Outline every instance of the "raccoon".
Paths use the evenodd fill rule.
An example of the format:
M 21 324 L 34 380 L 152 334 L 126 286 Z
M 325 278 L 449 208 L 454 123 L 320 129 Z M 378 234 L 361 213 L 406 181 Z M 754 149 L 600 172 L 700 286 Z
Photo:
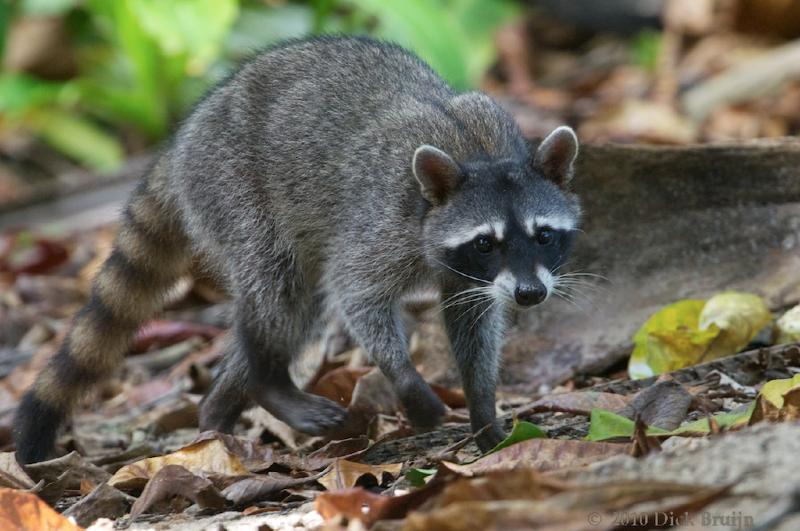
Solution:
M 75 317 L 64 343 L 24 397 L 15 415 L 14 430 L 18 458 L 26 464 L 51 457 L 57 432 L 78 401 L 97 382 L 108 377 L 123 360 L 135 331 L 161 309 L 164 295 L 199 260 L 234 297 L 233 338 L 219 374 L 201 405 L 200 428 L 230 432 L 244 407 L 252 400 L 292 427 L 308 434 L 326 434 L 341 424 L 347 414 L 339 404 L 300 390 L 288 375 L 290 360 L 333 319 L 341 321 L 391 382 L 413 427 L 427 430 L 440 422 L 446 409 L 409 360 L 399 301 L 410 291 L 435 288 L 441 293 L 443 319 L 461 375 L 478 446 L 488 450 L 505 436 L 495 414 L 495 390 L 507 311 L 539 304 L 552 294 L 582 214 L 577 197 L 568 190 L 579 141 L 568 127 L 556 128 L 533 153 L 511 116 L 488 96 L 478 92 L 456 93 L 424 62 L 399 46 L 364 38 L 329 36 L 286 42 L 264 51 L 211 91 L 186 119 L 128 201 L 113 250 L 95 278 L 89 301 Z

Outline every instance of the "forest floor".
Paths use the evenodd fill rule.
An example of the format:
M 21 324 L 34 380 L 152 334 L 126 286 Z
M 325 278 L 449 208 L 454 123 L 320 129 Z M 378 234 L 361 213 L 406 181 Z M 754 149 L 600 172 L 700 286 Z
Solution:
M 407 318 L 412 360 L 449 408 L 445 425 L 429 433 L 413 434 L 387 380 L 344 338 L 334 335 L 308 349 L 294 376 L 307 389 L 348 407 L 348 429 L 331 440 L 300 435 L 258 408 L 245 412 L 233 435 L 198 432 L 198 406 L 228 340 L 229 304 L 226 295 L 202 280 L 185 280 L 173 292 L 166 311 L 139 332 L 121 371 L 85 400 L 59 442 L 59 458 L 23 467 L 16 462 L 11 436 L 13 413 L 23 393 L 63 339 L 72 315 L 87 301 L 91 278 L 110 250 L 118 205 L 149 160 L 145 152 L 116 174 L 99 176 L 46 149 L 31 134 L 0 137 L 0 453 L 0 529 L 409 529 L 654 529 L 800 529 L 800 345 L 765 334 L 754 335 L 722 358 L 634 381 L 627 372 L 636 330 L 659 309 L 677 300 L 704 299 L 731 289 L 758 293 L 774 317 L 800 304 L 800 148 L 796 139 L 750 142 L 755 138 L 797 135 L 800 131 L 800 19 L 775 12 L 773 23 L 789 33 L 760 32 L 716 9 L 714 2 L 694 0 L 665 15 L 663 33 L 643 34 L 633 43 L 619 36 L 589 35 L 544 17 L 529 17 L 504 29 L 498 41 L 499 60 L 482 87 L 512 110 L 526 136 L 541 138 L 559 124 L 572 123 L 587 146 L 579 160 L 575 186 L 584 202 L 586 221 L 576 252 L 576 263 L 601 281 L 581 285 L 594 298 L 578 309 L 559 299 L 517 319 L 506 349 L 498 407 L 511 436 L 496 450 L 481 456 L 471 437 L 465 400 L 450 362 L 447 342 L 432 301 L 410 303 Z M 657 144 L 662 147 L 598 145 L 608 141 Z M 787 2 L 754 2 L 769 10 Z
M 228 306 L 225 296 L 206 283 L 186 281 L 174 294 L 165 314 L 140 330 L 123 370 L 87 400 L 58 444 L 64 456 L 22 468 L 8 451 L 0 456 L 0 528 L 50 528 L 215 529 L 442 529 L 609 529 L 679 525 L 688 528 L 741 529 L 796 529 L 800 521 L 800 477 L 795 459 L 800 448 L 797 393 L 786 393 L 784 405 L 777 407 L 758 392 L 766 381 L 793 378 L 800 370 L 800 345 L 760 348 L 649 379 L 630 380 L 616 367 L 534 388 L 514 385 L 501 388 L 498 407 L 512 436 L 502 447 L 482 457 L 470 437 L 464 398 L 449 363 L 446 342 L 435 309 L 423 301 L 409 306 L 408 318 L 414 362 L 450 409 L 444 427 L 425 434 L 412 433 L 386 379 L 340 336 L 310 347 L 295 375 L 312 392 L 337 400 L 349 408 L 348 432 L 333 441 L 302 436 L 258 408 L 247 411 L 233 436 L 197 432 L 198 404 L 227 340 Z M 58 239 L 37 235 L 6 257 L 2 281 L 0 381 L 0 443 L 10 451 L 11 416 L 19 397 L 62 340 L 70 316 L 86 300 L 90 278 L 112 245 L 113 223 Z

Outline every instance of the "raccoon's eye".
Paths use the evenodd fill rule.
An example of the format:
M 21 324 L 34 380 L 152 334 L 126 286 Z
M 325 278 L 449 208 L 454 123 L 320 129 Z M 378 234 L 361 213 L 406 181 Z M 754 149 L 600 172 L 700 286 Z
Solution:
M 539 244 L 544 246 L 548 245 L 552 243 L 554 239 L 554 235 L 551 229 L 542 229 L 537 232 L 536 236 L 536 240 Z
M 481 253 L 488 253 L 492 251 L 494 247 L 494 245 L 490 237 L 481 235 L 474 238 L 474 245 L 477 250 Z

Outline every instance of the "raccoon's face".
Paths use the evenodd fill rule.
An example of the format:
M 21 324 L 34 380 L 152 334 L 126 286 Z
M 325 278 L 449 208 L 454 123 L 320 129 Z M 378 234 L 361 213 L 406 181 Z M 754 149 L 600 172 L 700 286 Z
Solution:
M 472 300 L 492 299 L 521 307 L 533 306 L 546 300 L 556 288 L 558 270 L 566 260 L 580 220 L 580 208 L 576 197 L 567 190 L 578 148 L 577 139 L 572 129 L 563 127 L 554 131 L 542 142 L 533 160 L 481 160 L 457 163 L 447 154 L 431 146 L 421 146 L 414 155 L 414 172 L 420 182 L 423 195 L 433 206 L 425 218 L 423 232 L 429 259 L 436 265 L 443 267 L 452 278 L 471 285 Z

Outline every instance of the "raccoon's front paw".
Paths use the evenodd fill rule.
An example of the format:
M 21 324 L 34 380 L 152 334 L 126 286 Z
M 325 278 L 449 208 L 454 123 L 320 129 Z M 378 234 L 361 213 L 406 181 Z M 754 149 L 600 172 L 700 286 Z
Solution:
M 476 443 L 482 453 L 485 453 L 492 449 L 506 438 L 506 434 L 497 421 L 488 428 L 479 433 L 475 438 Z
M 416 431 L 428 431 L 441 424 L 444 415 L 446 411 L 446 407 L 439 398 L 432 390 L 429 385 L 423 382 L 423 385 L 417 386 L 412 390 L 408 390 L 404 392 L 401 398 L 406 415 L 409 421 Z

